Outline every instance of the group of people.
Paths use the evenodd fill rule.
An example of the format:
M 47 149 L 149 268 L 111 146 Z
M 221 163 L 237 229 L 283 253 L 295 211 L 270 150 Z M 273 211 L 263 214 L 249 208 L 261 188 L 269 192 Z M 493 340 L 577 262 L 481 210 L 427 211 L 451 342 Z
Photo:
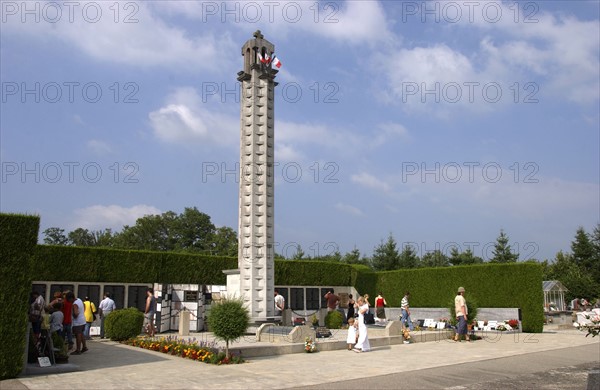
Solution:
M 369 314 L 370 304 L 368 300 L 368 294 L 358 297 L 356 301 L 353 298 L 352 294 L 349 294 L 348 309 L 346 317 L 348 325 L 348 334 L 347 339 L 348 349 L 357 352 L 366 352 L 370 350 L 370 345 L 368 337 L 368 331 L 366 318 Z M 465 292 L 465 287 L 459 287 L 454 301 L 455 305 L 455 312 L 457 323 L 457 331 L 454 337 L 454 341 L 459 341 L 464 337 L 466 341 L 470 341 L 467 329 L 468 310 L 466 300 L 464 296 Z M 406 290 L 401 301 L 401 322 L 404 328 L 408 328 L 409 331 L 413 331 L 414 327 L 410 314 L 410 292 Z M 386 321 L 385 308 L 388 304 L 380 291 L 375 300 L 375 310 L 378 321 Z M 340 300 L 339 296 L 334 293 L 333 289 L 329 289 L 325 295 L 327 306 L 329 312 L 337 310 Z M 282 315 L 285 305 L 285 301 L 276 288 L 275 293 L 275 303 L 276 315 Z
M 371 349 L 368 338 L 368 329 L 364 318 L 369 311 L 368 295 L 360 296 L 355 303 L 350 293 L 347 319 L 348 325 L 348 334 L 347 339 L 348 349 L 357 352 L 365 352 Z M 466 341 L 470 341 L 467 329 L 468 308 L 464 295 L 466 291 L 464 287 L 459 287 L 455 299 L 455 313 L 457 321 L 457 330 L 453 340 L 459 343 L 464 336 Z M 411 332 L 415 329 L 410 316 L 410 292 L 406 291 L 401 301 L 401 322 L 404 328 L 408 328 Z M 385 320 L 385 313 L 384 308 L 387 304 L 380 291 L 376 299 L 376 313 L 379 320 Z
M 104 318 L 116 308 L 114 301 L 110 298 L 110 293 L 106 292 L 103 299 L 98 307 L 86 296 L 83 300 L 75 296 L 74 291 L 67 290 L 62 292 L 58 291 L 53 294 L 53 299 L 47 306 L 43 297 L 38 291 L 32 291 L 29 314 L 29 320 L 31 324 L 35 343 L 39 343 L 42 329 L 48 329 L 48 337 L 55 333 L 66 341 L 69 351 L 76 349 L 70 354 L 79 355 L 88 351 L 86 340 L 90 339 L 90 328 L 99 313 L 101 320 L 101 337 L 104 337 Z

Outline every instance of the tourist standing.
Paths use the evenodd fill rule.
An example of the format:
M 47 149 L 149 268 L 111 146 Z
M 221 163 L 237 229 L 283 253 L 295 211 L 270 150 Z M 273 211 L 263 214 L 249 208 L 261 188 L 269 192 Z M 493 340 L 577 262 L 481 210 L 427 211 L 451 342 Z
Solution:
M 365 322 L 364 316 L 369 310 L 369 305 L 365 301 L 363 297 L 359 297 L 357 301 L 359 306 L 358 311 L 358 340 L 354 348 L 354 352 L 366 352 L 370 350 L 370 344 L 368 338 L 367 328 Z
M 154 317 L 156 310 L 156 299 L 154 296 L 154 292 L 153 288 L 147 288 L 147 295 L 145 313 L 145 328 L 147 332 L 150 337 L 154 337 L 155 333 L 154 322 Z
M 408 326 L 409 330 L 413 332 L 414 328 L 410 315 L 410 309 L 409 304 L 410 292 L 406 291 L 404 296 L 401 301 L 401 321 L 404 327 Z
M 464 299 L 465 289 L 462 287 L 458 287 L 458 292 L 455 298 L 455 311 L 457 322 L 457 332 L 453 341 L 459 342 L 463 334 L 466 341 L 470 341 L 469 336 L 467 332 L 467 322 L 468 310 L 465 298 Z
M 63 331 L 66 337 L 66 340 L 68 344 L 68 349 L 71 350 L 74 346 L 72 327 L 73 316 L 72 315 L 72 301 L 67 300 L 67 295 L 73 294 L 70 290 L 63 291 L 63 305 L 62 309 L 63 315 Z
M 100 336 L 103 339 L 105 335 L 105 329 L 104 327 L 105 323 L 105 319 L 112 311 L 116 310 L 115 302 L 111 298 L 110 292 L 104 292 L 104 299 L 100 303 L 98 308 L 101 321 Z
M 376 296 L 375 302 L 376 314 L 378 321 L 385 321 L 386 319 L 385 310 L 385 306 L 388 304 L 380 291 L 377 297 Z
M 53 300 L 49 303 L 49 306 L 53 307 L 55 303 L 64 301 L 63 300 L 63 293 L 59 291 L 56 291 L 53 296 Z
M 66 300 L 72 303 L 72 314 L 73 312 L 72 330 L 75 337 L 76 345 L 76 350 L 70 354 L 74 355 L 80 355 L 88 350 L 85 339 L 83 334 L 86 323 L 85 314 L 85 310 L 83 302 L 80 298 L 76 298 L 73 292 L 68 292 L 70 293 L 66 296 Z
M 324 296 L 327 302 L 327 306 L 328 312 L 331 312 L 336 310 L 340 301 L 339 296 L 335 295 L 333 289 L 329 289 L 325 295 L 326 296 Z
M 350 319 L 355 317 L 355 307 L 356 303 L 354 299 L 352 294 L 349 294 L 348 308 L 347 317 L 348 324 Z
M 274 292 L 275 317 L 276 316 L 282 316 L 285 308 L 285 298 L 281 295 L 279 293 L 278 289 L 275 289 Z
M 84 336 L 86 340 L 91 340 L 90 333 L 90 329 L 92 324 L 95 319 L 95 314 L 97 311 L 96 307 L 93 302 L 92 303 L 86 295 L 84 302 L 84 312 L 86 323 L 84 330 Z
M 33 291 L 31 295 L 31 301 L 29 313 L 29 320 L 31 323 L 34 336 L 36 343 L 39 339 L 41 332 L 41 327 L 43 319 L 44 310 L 45 302 L 43 298 L 38 291 Z

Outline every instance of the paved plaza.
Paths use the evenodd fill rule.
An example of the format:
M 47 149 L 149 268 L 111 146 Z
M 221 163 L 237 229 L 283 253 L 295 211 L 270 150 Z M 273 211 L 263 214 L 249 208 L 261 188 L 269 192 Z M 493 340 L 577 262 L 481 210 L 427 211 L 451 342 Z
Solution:
M 376 347 L 369 353 L 356 353 L 345 350 L 326 351 L 313 354 L 300 353 L 251 358 L 245 364 L 224 366 L 211 365 L 119 344 L 111 341 L 93 341 L 89 343 L 90 352 L 70 358 L 70 363 L 78 365 L 81 371 L 58 374 L 29 376 L 0 382 L 1 389 L 206 389 L 279 389 L 302 388 L 319 389 L 442 388 L 465 389 L 535 388 L 550 389 L 585 389 L 588 371 L 600 368 L 600 341 L 575 330 L 557 330 L 536 334 L 508 334 L 494 333 L 474 343 L 457 343 L 447 340 Z M 234 349 L 256 343 L 248 339 L 235 344 Z

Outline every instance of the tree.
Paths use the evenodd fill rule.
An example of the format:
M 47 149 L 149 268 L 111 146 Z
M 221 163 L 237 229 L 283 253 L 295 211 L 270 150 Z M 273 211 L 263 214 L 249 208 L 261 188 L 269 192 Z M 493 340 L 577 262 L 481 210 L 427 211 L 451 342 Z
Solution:
M 417 254 L 415 249 L 410 245 L 405 245 L 399 257 L 399 262 L 400 268 L 416 268 L 420 266 L 420 260 Z
M 569 291 L 566 295 L 568 300 L 575 298 L 585 297 L 589 298 L 597 296 L 599 292 L 597 285 L 590 274 L 583 271 L 577 264 L 572 254 L 564 254 L 561 250 L 557 254 L 554 261 L 550 266 L 550 270 L 548 274 L 548 280 L 560 280 Z
M 175 250 L 182 250 L 196 252 L 210 251 L 212 248 L 212 240 L 216 232 L 215 227 L 211 220 L 210 216 L 201 212 L 195 207 L 191 208 L 186 207 L 183 213 L 175 217 L 170 227 L 172 230 L 172 234 L 175 239 Z
M 168 211 L 160 215 L 147 215 L 138 219 L 134 226 L 125 226 L 121 232 L 115 236 L 115 247 L 146 250 L 199 252 L 210 253 L 214 246 L 215 227 L 210 220 L 208 215 L 199 211 L 195 208 L 185 208 L 183 213 L 178 215 L 172 211 Z
M 93 234 L 89 230 L 81 228 L 78 228 L 68 233 L 68 240 L 70 245 L 77 246 L 95 246 L 95 238 Z
M 112 230 L 109 228 L 101 230 L 92 231 L 94 238 L 95 246 L 102 247 L 112 247 L 114 244 L 114 237 Z
M 509 239 L 502 229 L 499 236 L 496 241 L 493 252 L 494 257 L 489 261 L 495 263 L 505 263 L 516 262 L 519 257 L 519 253 L 512 253 L 510 245 L 508 245 Z
M 427 253 L 421 258 L 421 267 L 442 267 L 451 266 L 448 257 L 439 250 L 435 250 Z
M 482 258 L 474 255 L 470 248 L 463 252 L 459 252 L 457 247 L 452 247 L 449 260 L 450 263 L 455 266 L 460 265 L 466 265 L 482 263 L 484 262 Z
M 368 258 L 367 258 L 363 256 L 361 257 L 360 251 L 359 249 L 355 247 L 352 251 L 348 252 L 343 256 L 341 260 L 343 263 L 350 264 L 358 264 L 365 265 L 371 267 L 371 263 Z
M 56 227 L 51 227 L 43 230 L 44 238 L 44 243 L 48 245 L 68 245 L 68 238 L 64 234 L 64 229 Z
M 372 260 L 373 268 L 378 271 L 395 270 L 400 268 L 400 260 L 396 242 L 392 235 L 390 233 L 386 242 L 384 243 L 382 239 L 381 243 L 375 248 Z
M 590 272 L 594 273 L 598 269 L 593 267 L 594 263 L 593 259 L 594 253 L 594 246 L 590 238 L 583 228 L 584 227 L 579 227 L 576 232 L 575 239 L 571 244 L 571 248 L 574 262 L 586 272 Z
M 297 249 L 295 253 L 292 258 L 292 260 L 300 260 L 304 259 L 305 253 L 301 247 L 300 243 L 299 245 L 298 243 Z
M 596 283 L 600 286 L 600 223 L 596 225 L 591 236 L 592 252 L 592 260 L 591 264 L 592 274 Z
M 214 334 L 216 338 L 226 341 L 226 358 L 230 360 L 229 343 L 238 339 L 244 335 L 249 325 L 250 317 L 247 309 L 243 305 L 242 299 L 225 298 L 218 302 L 214 302 L 207 319 L 209 327 Z
M 237 233 L 231 228 L 223 226 L 216 229 L 213 240 L 213 254 L 221 256 L 229 256 L 236 257 L 238 252 L 238 240 Z

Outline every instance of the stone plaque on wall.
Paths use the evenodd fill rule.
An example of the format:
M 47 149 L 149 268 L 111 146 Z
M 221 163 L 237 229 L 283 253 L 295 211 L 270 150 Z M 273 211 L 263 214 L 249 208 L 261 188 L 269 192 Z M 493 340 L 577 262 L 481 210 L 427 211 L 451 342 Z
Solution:
M 347 293 L 339 293 L 338 295 L 340 299 L 339 306 L 341 308 L 348 308 L 349 296 L 349 294 Z

